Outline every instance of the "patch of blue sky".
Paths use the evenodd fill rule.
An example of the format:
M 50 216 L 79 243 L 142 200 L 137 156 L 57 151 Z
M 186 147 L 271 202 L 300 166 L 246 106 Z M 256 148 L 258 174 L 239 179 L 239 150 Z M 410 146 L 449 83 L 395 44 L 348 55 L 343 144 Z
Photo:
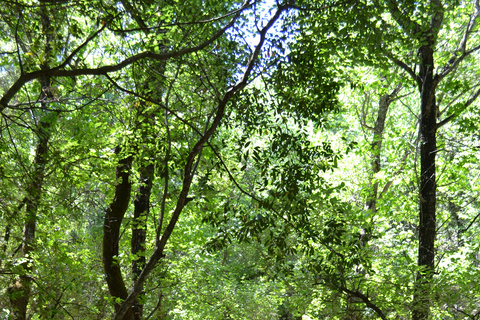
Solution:
M 280 2 L 276 0 L 268 0 L 264 1 L 253 1 L 251 7 L 244 11 L 241 24 L 237 24 L 227 32 L 227 37 L 238 45 L 246 48 L 250 55 L 259 43 L 260 39 L 260 32 L 267 24 L 274 15 L 278 9 Z M 284 56 L 288 53 L 287 43 L 293 41 L 293 36 L 284 34 L 283 27 L 283 21 L 287 14 L 284 12 L 278 21 L 268 30 L 267 39 L 263 46 L 260 59 Z M 241 65 L 238 75 L 240 77 L 245 69 L 246 65 Z M 258 67 L 261 67 L 261 60 Z M 283 45 L 279 44 L 283 41 Z

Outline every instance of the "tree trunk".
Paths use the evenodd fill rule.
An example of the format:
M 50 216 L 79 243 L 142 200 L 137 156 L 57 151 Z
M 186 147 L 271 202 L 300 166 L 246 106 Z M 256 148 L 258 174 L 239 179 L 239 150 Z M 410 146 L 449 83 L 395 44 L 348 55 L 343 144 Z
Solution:
M 148 131 L 153 125 L 150 117 L 145 115 L 144 120 L 139 124 L 142 131 L 142 146 L 147 146 L 144 154 L 142 150 L 139 153 L 140 169 L 139 167 L 140 174 L 138 192 L 134 202 L 132 236 L 131 247 L 132 245 L 132 254 L 137 255 L 137 259 L 133 260 L 132 264 L 133 284 L 136 282 L 145 265 L 145 243 L 147 236 L 147 222 L 150 209 L 150 194 L 152 190 L 152 186 L 154 175 L 153 152 L 148 146 L 154 145 L 153 136 Z M 143 306 L 138 300 L 133 306 L 134 320 L 141 320 L 143 317 Z M 149 158 L 146 164 L 144 158 Z
M 419 209 L 419 234 L 418 265 L 420 269 L 417 274 L 414 292 L 413 310 L 412 317 L 413 320 L 425 320 L 429 318 L 430 308 L 431 281 L 434 271 L 434 262 L 435 254 L 434 249 L 436 233 L 436 169 L 435 165 L 436 143 L 436 111 L 435 92 L 433 76 L 433 70 L 434 66 L 432 45 L 425 45 L 420 48 L 421 64 L 420 71 L 421 87 L 420 85 L 421 104 L 420 141 L 421 163 L 421 171 L 419 196 L 420 200 Z
M 373 130 L 373 134 L 371 146 L 371 163 L 370 188 L 365 205 L 365 209 L 370 211 L 374 215 L 377 211 L 378 183 L 375 179 L 375 174 L 379 173 L 381 169 L 381 153 L 384 128 L 389 107 L 393 100 L 402 88 L 400 84 L 389 94 L 385 94 L 379 97 L 377 116 Z M 363 312 L 356 305 L 351 303 L 357 297 L 352 293 L 346 293 L 346 311 L 345 320 L 356 319 L 360 319 Z M 365 247 L 370 239 L 372 235 L 370 231 L 364 229 L 362 236 L 362 246 Z M 360 270 L 364 274 L 365 270 Z
M 154 115 L 144 100 L 142 100 L 139 105 L 137 111 L 136 127 L 141 138 L 139 144 L 135 146 L 136 158 L 139 163 L 139 183 L 137 195 L 134 201 L 134 217 L 132 226 L 131 249 L 132 254 L 138 257 L 132 261 L 132 279 L 134 285 L 144 267 L 146 262 L 145 251 L 147 232 L 147 223 L 149 214 L 151 190 L 155 173 L 154 171 L 155 167 L 154 163 L 155 159 L 155 126 Z M 143 317 L 143 305 L 140 298 L 133 304 L 134 320 L 141 320 Z M 152 96 L 156 93 L 149 89 L 149 84 L 156 82 L 155 77 L 149 77 L 144 86 L 145 91 L 144 96 Z M 163 76 L 165 68 L 165 63 L 156 64 L 156 66 Z
M 34 171 L 32 175 L 32 180 L 27 190 L 27 194 L 25 199 L 26 205 L 26 215 L 24 224 L 21 255 L 27 260 L 21 264 L 23 272 L 11 287 L 8 288 L 8 291 L 13 314 L 12 319 L 17 320 L 22 320 L 26 319 L 27 306 L 31 289 L 31 277 L 29 274 L 33 271 L 31 256 L 34 250 L 35 238 L 35 233 L 38 207 L 40 201 L 45 172 L 46 163 L 47 163 L 48 144 L 50 137 L 50 131 L 51 122 L 41 120 L 38 125 L 38 134 L 39 140 L 37 144 L 36 152 L 33 164 Z
M 147 221 L 149 213 L 150 201 L 150 197 L 154 172 L 154 164 L 152 163 L 146 165 L 142 165 L 139 170 L 140 172 L 140 184 L 137 196 L 134 202 L 134 218 L 132 230 L 131 253 L 139 257 L 132 262 L 132 266 L 133 282 L 135 283 L 144 267 L 146 262 L 145 253 L 145 246 L 147 230 Z M 134 320 L 141 320 L 143 316 L 143 305 L 138 302 L 133 305 L 134 313 Z
M 105 212 L 103 231 L 103 263 L 106 280 L 111 296 L 115 299 L 114 304 L 117 311 L 121 303 L 128 295 L 128 293 L 123 278 L 120 266 L 118 261 L 120 232 L 122 221 L 129 204 L 131 191 L 131 183 L 129 182 L 130 170 L 132 162 L 132 155 L 121 155 L 121 147 L 116 147 L 116 154 L 120 157 L 116 171 L 117 184 L 115 188 L 114 198 Z M 130 309 L 124 318 L 129 320 L 133 319 L 133 311 Z
M 11 305 L 13 314 L 12 319 L 17 320 L 23 320 L 27 318 L 27 309 L 32 283 L 30 274 L 33 270 L 33 265 L 32 254 L 34 250 L 38 206 L 40 202 L 47 161 L 48 145 L 51 135 L 51 125 L 56 120 L 45 113 L 40 119 L 37 126 L 37 131 L 38 141 L 33 166 L 32 179 L 26 191 L 26 196 L 24 200 L 26 207 L 26 213 L 22 235 L 22 247 L 21 253 L 25 261 L 21 264 L 23 273 L 8 290 Z M 40 14 L 43 34 L 45 35 L 44 60 L 39 67 L 43 70 L 49 69 L 49 60 L 52 49 L 51 44 L 54 40 L 53 30 L 48 10 L 45 6 L 40 6 Z M 43 110 L 48 109 L 48 102 L 53 96 L 51 92 L 51 78 L 48 76 L 42 76 L 40 80 L 41 87 L 39 95 L 39 99 Z
M 367 210 L 371 210 L 374 214 L 377 210 L 376 203 L 377 203 L 378 191 L 378 182 L 374 181 L 375 174 L 379 173 L 381 169 L 381 152 L 385 123 L 388 110 L 393 98 L 397 95 L 401 88 L 401 86 L 397 86 L 390 94 L 385 94 L 380 97 L 376 121 L 373 130 L 373 134 L 371 146 L 371 158 L 372 156 L 371 165 L 371 188 L 365 206 Z

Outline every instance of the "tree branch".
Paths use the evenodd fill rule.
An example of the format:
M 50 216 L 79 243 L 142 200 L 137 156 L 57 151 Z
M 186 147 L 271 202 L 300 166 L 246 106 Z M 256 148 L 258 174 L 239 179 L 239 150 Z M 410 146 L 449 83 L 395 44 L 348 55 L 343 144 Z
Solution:
M 475 3 L 475 11 L 471 16 L 463 37 L 457 48 L 452 56 L 444 67 L 442 73 L 435 75 L 435 85 L 439 83 L 442 79 L 457 67 L 461 61 L 463 61 L 467 56 L 476 51 L 480 49 L 480 45 L 469 50 L 466 50 L 467 43 L 470 36 L 475 26 L 477 20 L 480 15 L 480 6 L 478 0 Z M 457 56 L 461 53 L 460 57 Z
M 421 86 L 422 80 L 409 66 L 402 61 L 397 58 L 390 56 L 389 58 L 398 66 L 405 70 L 413 79 L 415 82 L 416 80 L 417 85 Z
M 248 2 L 239 8 L 220 16 L 198 21 L 182 22 L 165 24 L 161 24 L 155 27 L 147 27 L 143 28 L 143 27 L 138 28 L 126 29 L 115 29 L 109 28 L 110 31 L 117 33 L 127 33 L 139 31 L 147 31 L 165 28 L 179 26 L 192 25 L 196 25 L 205 24 L 221 20 L 232 15 L 237 14 L 248 8 L 254 4 Z
M 468 107 L 480 96 L 480 89 L 478 89 L 465 103 L 463 107 L 459 112 L 455 113 L 452 114 L 443 120 L 439 122 L 436 126 L 436 129 L 438 129 L 457 117 Z
M 38 78 L 47 76 L 62 77 L 68 77 L 86 75 L 105 75 L 109 73 L 118 71 L 140 60 L 149 58 L 158 61 L 162 61 L 178 57 L 202 50 L 210 45 L 224 34 L 235 22 L 239 15 L 237 14 L 228 24 L 214 34 L 211 38 L 196 46 L 189 48 L 185 48 L 174 52 L 158 53 L 147 51 L 134 55 L 116 64 L 95 68 L 89 68 L 69 70 L 64 70 L 63 67 L 68 62 L 64 62 L 59 66 L 54 68 L 43 70 L 39 70 L 21 75 L 17 80 L 6 92 L 0 100 L 0 112 L 7 108 L 9 102 L 25 84 Z M 79 52 L 78 48 L 73 52 Z
M 370 308 L 375 311 L 380 318 L 386 320 L 387 318 L 380 308 L 375 304 L 366 296 L 360 292 L 358 291 L 353 291 L 341 285 L 340 290 L 341 290 L 351 295 L 361 299 L 365 304 L 368 308 Z
M 85 40 L 83 43 L 74 50 L 72 52 L 64 61 L 63 63 L 56 67 L 56 68 L 61 69 L 65 68 L 70 62 L 73 58 L 76 55 L 91 41 L 95 38 L 107 27 L 109 23 L 105 23 L 102 27 Z
M 405 32 L 412 36 L 417 33 L 418 33 L 420 29 L 420 25 L 417 23 L 413 21 L 408 18 L 410 15 L 406 14 L 403 13 L 399 8 L 398 4 L 396 0 L 387 0 L 386 2 L 391 15 L 392 15 L 393 19 L 400 25 Z M 413 26 L 413 30 L 412 28 L 411 26 Z
M 289 8 L 295 9 L 295 10 L 307 12 L 312 11 L 318 11 L 332 8 L 337 7 L 341 5 L 348 4 L 352 2 L 354 2 L 354 0 L 348 0 L 338 3 L 337 3 L 330 5 L 325 5 L 321 7 L 317 8 L 308 8 L 299 6 L 294 4 L 293 1 L 289 2 L 290 1 L 286 1 L 286 6 Z M 355 1 L 354 6 L 356 5 L 358 1 Z

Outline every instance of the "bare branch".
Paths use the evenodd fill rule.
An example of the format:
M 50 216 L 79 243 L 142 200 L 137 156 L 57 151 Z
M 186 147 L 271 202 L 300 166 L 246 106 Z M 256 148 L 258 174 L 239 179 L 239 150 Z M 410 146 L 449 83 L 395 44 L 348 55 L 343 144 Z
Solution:
M 417 85 L 421 86 L 422 82 L 422 79 L 406 64 L 402 61 L 397 58 L 393 57 L 390 57 L 391 60 L 398 66 L 405 70 L 413 79 L 417 84 Z
M 436 128 L 438 129 L 457 117 L 467 108 L 480 96 L 480 89 L 478 89 L 465 103 L 461 110 L 457 113 L 455 113 L 449 116 L 437 124 Z
M 458 66 L 467 56 L 476 51 L 480 49 L 480 45 L 469 50 L 466 49 L 467 43 L 474 28 L 477 20 L 480 15 L 480 6 L 478 0 L 475 3 L 475 12 L 471 16 L 463 37 L 454 53 L 445 66 L 444 65 L 443 71 L 435 76 L 435 85 L 439 83 L 442 79 Z
M 354 291 L 342 286 L 339 289 L 351 295 L 361 299 L 365 304 L 368 307 L 375 311 L 378 316 L 382 319 L 386 320 L 387 319 L 385 315 L 381 309 L 375 304 L 365 295 L 358 291 Z

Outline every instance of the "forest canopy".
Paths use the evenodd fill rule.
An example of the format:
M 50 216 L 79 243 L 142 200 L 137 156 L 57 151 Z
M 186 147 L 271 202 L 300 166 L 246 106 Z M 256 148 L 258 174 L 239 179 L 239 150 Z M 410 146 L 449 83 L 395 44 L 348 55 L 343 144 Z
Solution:
M 211 0 L 5 0 L 0 7 L 0 267 L 0 319 L 106 319 L 125 320 L 170 319 L 267 319 L 290 320 L 339 319 L 480 319 L 480 140 L 479 131 L 480 59 L 479 0 L 354 0 L 221 1 Z

